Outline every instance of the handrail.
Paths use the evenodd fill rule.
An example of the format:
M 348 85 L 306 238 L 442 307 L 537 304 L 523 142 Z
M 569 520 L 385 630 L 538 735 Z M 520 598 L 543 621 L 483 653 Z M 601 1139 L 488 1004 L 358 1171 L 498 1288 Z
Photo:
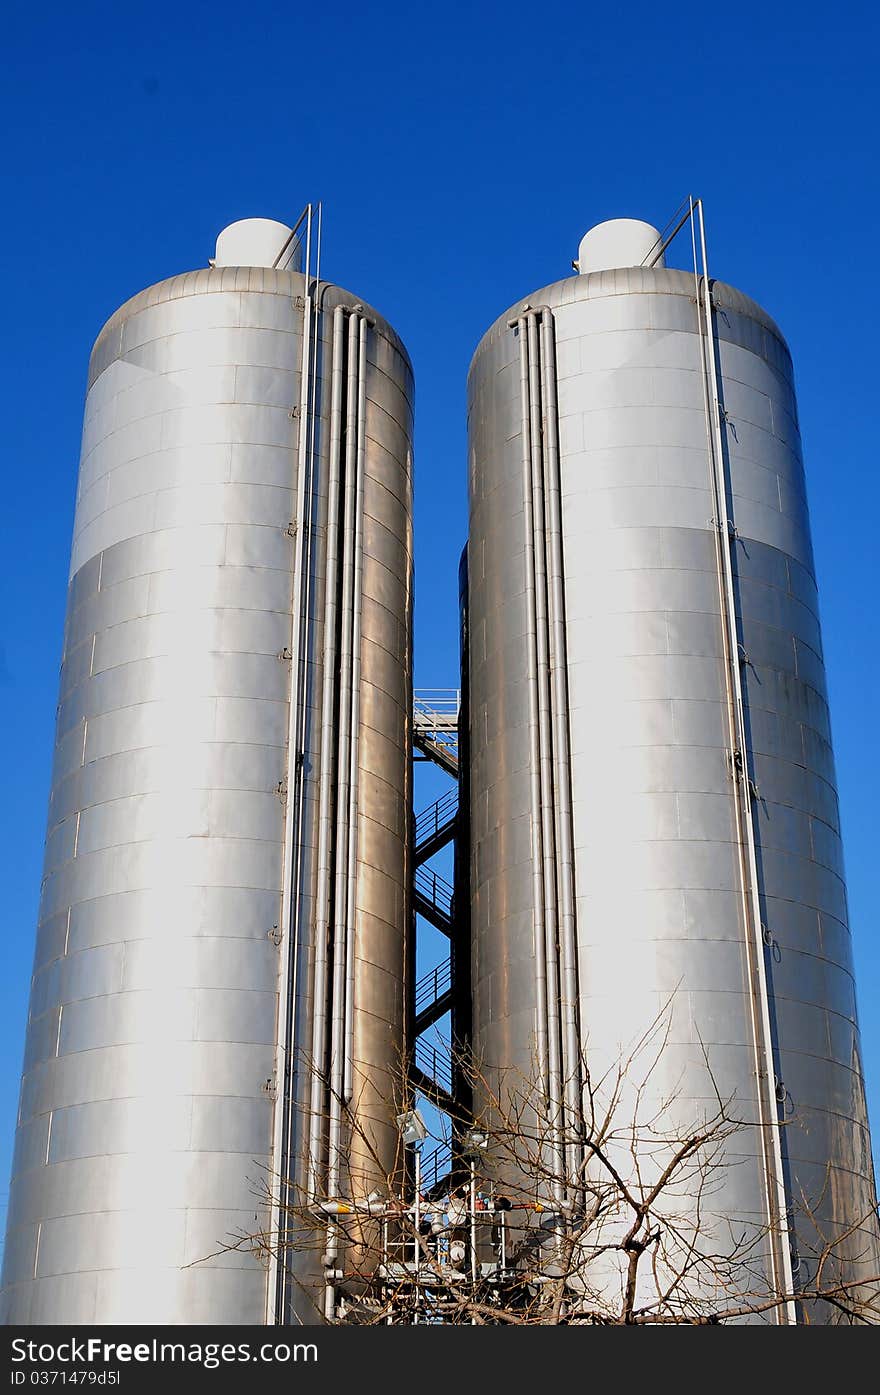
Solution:
M 416 868 L 414 880 L 416 892 L 420 894 L 445 916 L 451 920 L 454 888 L 446 879 L 432 870 L 421 865 Z
M 448 1094 L 452 1088 L 452 1067 L 451 1054 L 448 1050 L 430 1046 L 422 1039 L 418 1039 L 415 1044 L 415 1063 L 418 1068 L 444 1091 Z
M 458 790 L 452 789 L 416 816 L 414 831 L 417 845 L 430 836 L 436 836 L 451 823 L 457 813 L 458 803 Z
M 427 731 L 449 733 L 457 733 L 461 702 L 461 693 L 459 689 L 419 689 L 413 693 L 413 717 L 416 728 L 422 732 Z
M 415 985 L 414 1004 L 417 1013 L 423 1008 L 436 1001 L 451 987 L 452 976 L 451 969 L 451 961 L 448 959 L 423 976 Z

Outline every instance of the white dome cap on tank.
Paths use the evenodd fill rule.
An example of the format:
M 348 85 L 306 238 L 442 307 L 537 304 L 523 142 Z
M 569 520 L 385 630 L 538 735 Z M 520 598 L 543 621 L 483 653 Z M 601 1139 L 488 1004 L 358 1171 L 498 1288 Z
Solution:
M 580 274 L 642 265 L 646 258 L 656 251 L 661 241 L 661 236 L 657 229 L 642 220 L 622 218 L 609 220 L 594 226 L 582 238 L 579 245 L 577 261 L 573 264 Z M 653 264 L 658 267 L 665 267 L 665 259 L 661 254 Z
M 298 239 L 293 238 L 293 229 L 275 220 L 263 218 L 251 218 L 237 221 L 229 225 L 220 232 L 217 239 L 215 256 L 211 264 L 216 267 L 232 266 L 273 268 L 279 260 L 283 269 L 288 268 L 298 247 Z

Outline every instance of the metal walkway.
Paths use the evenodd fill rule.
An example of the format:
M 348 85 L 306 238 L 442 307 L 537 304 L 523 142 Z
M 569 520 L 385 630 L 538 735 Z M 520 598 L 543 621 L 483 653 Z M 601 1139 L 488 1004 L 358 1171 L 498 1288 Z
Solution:
M 458 773 L 458 723 L 460 707 L 460 689 L 418 689 L 413 694 L 413 735 L 414 745 L 421 759 L 430 759 L 455 778 Z

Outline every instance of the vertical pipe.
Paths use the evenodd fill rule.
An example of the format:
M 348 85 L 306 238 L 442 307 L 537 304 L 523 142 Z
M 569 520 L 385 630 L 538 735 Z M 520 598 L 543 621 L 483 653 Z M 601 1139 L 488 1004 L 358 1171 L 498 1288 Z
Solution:
M 705 336 L 700 336 L 704 360 L 712 474 L 716 514 L 721 602 L 733 753 L 740 752 L 740 769 L 734 764 L 731 772 L 738 829 L 742 896 L 750 982 L 750 1001 L 761 1121 L 760 1134 L 764 1165 L 771 1263 L 776 1294 L 792 1295 L 793 1285 L 787 1223 L 787 1207 L 775 1091 L 775 1079 L 758 886 L 758 878 L 748 768 L 748 750 L 744 718 L 735 597 L 732 571 L 725 462 L 716 365 L 716 344 L 702 204 L 700 199 L 695 206 L 699 213 L 702 278 L 698 316 L 702 317 Z M 791 1299 L 776 1311 L 779 1323 L 796 1323 L 795 1303 Z
M 340 466 L 341 462 L 344 337 L 344 310 L 338 305 L 333 312 L 332 360 L 325 583 L 323 634 L 322 688 L 314 977 L 312 990 L 313 1026 L 312 1030 L 307 1193 L 309 1204 L 315 1200 L 321 1146 L 326 1080 L 327 971 L 331 899 L 331 884 L 333 799 L 333 716 L 336 670 Z
M 537 649 L 535 607 L 535 566 L 534 549 L 529 378 L 528 318 L 523 315 L 518 321 L 520 357 L 524 539 L 526 571 L 525 605 L 526 615 L 526 676 L 528 688 L 528 711 L 533 922 L 536 975 L 536 1049 L 539 1078 L 545 1099 L 549 1096 L 547 1006 L 547 978 L 543 881 L 543 853 L 541 833 L 540 752 L 537 685 Z
M 563 1086 L 566 1102 L 566 1133 L 569 1175 L 574 1179 L 582 1170 L 576 1142 L 581 1132 L 581 1048 L 578 1028 L 579 1014 L 578 952 L 576 934 L 568 684 L 561 507 L 561 478 L 559 453 L 554 324 L 552 312 L 544 308 L 541 318 L 541 352 L 543 376 L 546 531 L 548 550 L 548 590 L 550 617 L 550 677 L 552 708 L 556 847 L 557 851 L 561 977 L 560 1007 L 564 1068 Z
M 328 1153 L 328 1190 L 332 1196 L 338 1191 L 342 1093 L 344 1081 L 345 976 L 347 915 L 349 802 L 350 797 L 352 649 L 354 546 L 354 518 L 356 503 L 358 315 L 350 314 L 348 328 L 348 371 L 346 405 L 345 470 L 345 501 L 343 527 L 343 559 L 341 583 L 341 636 L 339 656 L 339 693 L 335 873 L 332 994 L 331 1003 L 331 1066 Z M 327 1253 L 336 1253 L 332 1245 Z
M 414 1263 L 417 1274 L 420 1267 L 420 1239 L 419 1239 L 421 1220 L 421 1145 L 417 1144 L 414 1150 L 415 1182 L 414 1221 Z
M 549 683 L 549 647 L 546 576 L 546 546 L 544 520 L 543 456 L 541 434 L 540 356 L 537 316 L 531 311 L 528 316 L 532 510 L 535 565 L 535 601 L 540 769 L 547 991 L 549 1101 L 553 1157 L 554 1195 L 560 1196 L 563 1185 L 563 1162 L 560 1137 L 563 1063 L 560 1056 L 558 950 L 555 837 L 553 810 L 553 755 Z
M 356 477 L 353 595 L 350 786 L 350 806 L 348 835 L 347 902 L 344 1077 L 343 1092 L 346 1102 L 351 1099 L 353 1091 L 354 1002 L 355 972 L 355 941 L 357 917 L 357 883 L 361 646 L 363 573 L 365 461 L 366 455 L 366 345 L 367 321 L 362 316 L 359 321 Z
M 470 1179 L 469 1192 L 470 1214 L 470 1263 L 472 1284 L 476 1285 L 477 1275 L 477 1236 L 475 1163 L 472 1157 L 470 1163 Z
M 291 584 L 290 678 L 287 739 L 287 791 L 282 858 L 282 887 L 280 923 L 283 951 L 279 987 L 275 1060 L 276 1099 L 273 1138 L 272 1200 L 269 1225 L 270 1233 L 280 1240 L 287 1199 L 292 1122 L 293 1048 L 296 1026 L 296 997 L 299 947 L 298 920 L 299 863 L 296 854 L 296 792 L 300 780 L 301 710 L 304 627 L 303 605 L 305 550 L 307 500 L 308 427 L 310 402 L 309 379 L 312 352 L 313 306 L 307 283 L 304 299 L 297 455 L 295 515 L 292 521 L 294 537 Z M 279 1245 L 275 1243 L 267 1287 L 267 1306 L 272 1322 L 283 1323 L 286 1292 L 286 1267 L 278 1258 Z

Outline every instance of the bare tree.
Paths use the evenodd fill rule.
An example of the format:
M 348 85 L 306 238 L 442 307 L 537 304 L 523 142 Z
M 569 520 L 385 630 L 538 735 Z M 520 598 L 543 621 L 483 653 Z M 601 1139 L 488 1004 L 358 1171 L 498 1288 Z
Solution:
M 554 1116 L 534 1070 L 496 1069 L 460 1053 L 457 1066 L 469 1079 L 478 1104 L 473 1119 L 459 1121 L 451 1171 L 441 1179 L 420 1177 L 415 1150 L 404 1141 L 414 1099 L 403 1087 L 387 1108 L 401 1125 L 399 1149 L 390 1169 L 352 1105 L 341 1101 L 349 1145 L 340 1158 L 340 1196 L 310 1195 L 288 1185 L 278 1233 L 239 1234 L 221 1248 L 253 1251 L 286 1266 L 295 1282 L 313 1294 L 317 1284 L 329 1295 L 324 1318 L 337 1324 L 600 1325 L 708 1325 L 775 1321 L 781 1310 L 803 1322 L 880 1323 L 880 1273 L 876 1266 L 876 1211 L 829 1235 L 820 1222 L 823 1197 L 799 1197 L 796 1210 L 817 1240 L 792 1292 L 778 1291 L 768 1280 L 767 1252 L 772 1236 L 766 1222 L 729 1215 L 725 1196 L 743 1133 L 758 1127 L 733 1097 L 721 1097 L 705 1059 L 715 1096 L 701 1109 L 655 1087 L 657 1072 L 669 1045 L 660 1018 L 629 1051 L 595 1079 L 587 1050 L 580 1064 L 581 1113 L 576 1119 Z M 364 1194 L 363 1157 L 371 1159 L 374 1186 Z M 265 1177 L 258 1190 L 267 1201 L 279 1179 Z M 358 1176 L 345 1167 L 356 1135 Z

